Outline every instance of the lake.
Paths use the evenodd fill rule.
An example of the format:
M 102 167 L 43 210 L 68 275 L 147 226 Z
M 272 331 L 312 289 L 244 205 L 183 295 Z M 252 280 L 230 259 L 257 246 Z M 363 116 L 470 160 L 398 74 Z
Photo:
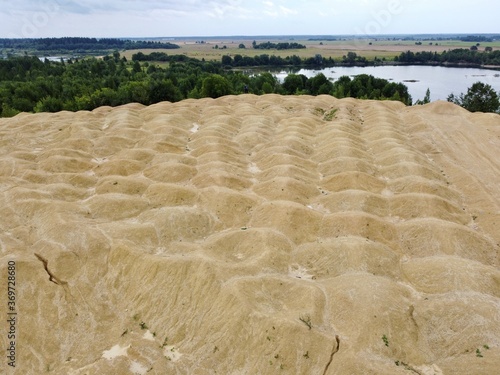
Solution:
M 352 76 L 362 74 L 366 74 L 396 82 L 400 82 L 406 85 L 414 102 L 419 99 L 423 99 L 428 87 L 430 90 L 431 100 L 446 100 L 450 93 L 457 95 L 461 93 L 466 93 L 468 88 L 474 83 L 478 81 L 491 85 L 500 95 L 500 71 L 474 68 L 457 68 L 434 66 L 388 66 L 356 67 L 333 67 L 321 69 L 301 69 L 295 74 L 303 74 L 308 77 L 313 77 L 321 72 L 327 77 L 335 80 L 344 75 Z M 281 71 L 277 73 L 273 72 L 281 82 L 290 72 L 288 71 Z

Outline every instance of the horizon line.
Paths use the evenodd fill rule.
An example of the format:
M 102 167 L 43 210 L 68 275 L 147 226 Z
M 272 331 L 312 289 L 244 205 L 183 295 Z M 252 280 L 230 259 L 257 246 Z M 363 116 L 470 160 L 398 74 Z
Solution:
M 293 37 L 322 37 L 326 38 L 339 37 L 346 37 L 358 39 L 365 39 L 381 37 L 422 36 L 500 36 L 500 33 L 472 33 L 468 32 L 462 33 L 451 33 L 399 33 L 377 34 L 304 34 L 266 34 L 254 35 L 250 34 L 246 35 L 201 35 L 179 36 L 107 36 L 103 37 L 91 36 L 49 36 L 25 38 L 16 38 L 0 37 L 0 39 L 40 39 L 63 38 L 84 38 L 107 39 L 188 39 L 211 38 L 265 38 L 272 37 L 276 38 Z

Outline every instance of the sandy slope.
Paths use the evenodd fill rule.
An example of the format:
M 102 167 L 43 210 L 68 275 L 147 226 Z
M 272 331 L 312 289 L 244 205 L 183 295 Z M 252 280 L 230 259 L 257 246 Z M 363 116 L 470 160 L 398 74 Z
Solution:
M 440 102 L 409 108 L 399 103 L 301 96 L 240 96 L 157 104 L 146 108 L 136 104 L 87 112 L 27 115 L 0 120 L 0 266 L 3 285 L 9 260 L 16 260 L 19 320 L 18 374 L 374 374 L 492 374 L 500 368 L 500 115 L 472 114 L 450 103 Z M 6 292 L 1 292 L 0 314 L 5 321 Z M 2 350 L 7 344 L 4 321 L 1 330 Z

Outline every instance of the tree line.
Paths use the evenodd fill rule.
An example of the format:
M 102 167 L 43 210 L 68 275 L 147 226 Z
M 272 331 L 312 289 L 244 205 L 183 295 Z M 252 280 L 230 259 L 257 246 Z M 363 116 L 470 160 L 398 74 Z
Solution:
M 153 49 L 157 48 L 172 49 L 181 48 L 177 45 L 169 42 L 149 41 L 145 41 L 111 38 L 102 38 L 102 39 L 82 37 L 64 37 L 62 38 L 36 38 L 8 39 L 4 38 L 0 39 L 0 49 L 27 51 L 28 50 L 42 52 L 66 52 L 70 51 L 79 53 L 97 51 L 106 51 L 135 49 Z
M 306 47 L 307 46 L 294 42 L 284 42 L 274 43 L 267 41 L 269 42 L 258 43 L 254 40 L 252 43 L 252 47 L 255 49 L 275 49 L 279 50 L 296 49 L 305 49 Z
M 432 52 L 413 52 L 411 51 L 403 52 L 398 56 L 395 57 L 395 61 L 408 64 L 458 64 L 463 63 L 480 66 L 483 65 L 495 65 L 500 66 L 500 50 L 491 51 L 487 46 L 488 50 L 484 51 L 479 51 L 472 49 L 456 49 L 440 52 L 442 53 Z
M 162 101 L 176 102 L 188 98 L 216 97 L 247 92 L 259 95 L 269 93 L 286 95 L 307 94 L 312 95 L 327 94 L 339 97 L 350 96 L 359 98 L 399 100 L 406 104 L 411 105 L 411 98 L 405 85 L 390 82 L 370 76 L 343 77 L 332 83 L 321 73 L 311 78 L 297 74 L 289 74 L 282 82 L 275 76 L 270 73 L 250 74 L 226 69 L 221 62 L 203 61 L 184 57 L 185 61 L 170 61 L 164 68 L 147 62 L 129 61 L 116 52 L 99 60 L 95 57 L 56 62 L 28 56 L 16 57 L 0 60 L 0 117 L 10 117 L 20 112 L 47 112 L 89 110 L 102 106 L 116 106 L 133 102 L 148 105 Z
M 295 55 L 283 57 L 274 55 L 263 54 L 254 56 L 244 56 L 240 54 L 235 54 L 234 56 L 226 55 L 222 56 L 221 61 L 222 65 L 226 67 L 244 67 L 267 66 L 282 67 L 286 66 L 291 67 L 314 66 L 333 66 L 335 63 L 332 58 L 325 59 L 319 54 L 312 57 L 305 58 Z M 183 55 L 173 55 L 162 52 L 153 52 L 149 54 L 144 54 L 143 52 L 139 52 L 132 55 L 132 61 L 151 62 L 169 62 L 174 61 L 178 62 L 183 61 L 196 60 Z
M 283 57 L 274 55 L 264 54 L 253 56 L 246 56 L 239 54 L 234 54 L 234 56 L 227 55 L 223 55 L 221 59 L 222 64 L 226 67 L 254 67 L 258 66 L 279 67 L 292 67 L 296 68 L 301 67 L 331 67 L 336 65 L 347 66 L 364 66 L 370 63 L 365 57 L 357 55 L 355 52 L 349 52 L 336 62 L 332 57 L 324 58 L 320 53 L 314 56 L 301 58 L 300 56 L 294 55 Z M 132 61 L 151 62 L 190 61 L 190 58 L 185 55 L 174 55 L 163 52 L 153 52 L 145 55 L 142 51 L 132 55 Z M 381 62 L 376 57 L 374 63 Z

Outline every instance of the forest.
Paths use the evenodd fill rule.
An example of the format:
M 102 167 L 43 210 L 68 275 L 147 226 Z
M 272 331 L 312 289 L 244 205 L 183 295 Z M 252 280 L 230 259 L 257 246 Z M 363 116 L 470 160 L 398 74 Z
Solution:
M 255 67 L 259 66 L 274 67 L 292 67 L 315 66 L 333 66 L 335 63 L 332 58 L 324 59 L 320 54 L 313 57 L 306 58 L 302 58 L 296 55 L 283 57 L 274 55 L 263 54 L 254 56 L 243 56 L 239 54 L 235 54 L 233 57 L 226 55 L 222 56 L 221 62 L 226 67 Z M 132 61 L 166 62 L 177 61 L 175 62 L 183 61 L 185 62 L 190 60 L 197 61 L 184 55 L 170 55 L 164 52 L 153 52 L 149 54 L 144 54 L 142 51 L 132 55 Z
M 346 96 L 370 99 L 387 99 L 398 100 L 408 105 L 412 105 L 412 99 L 405 85 L 365 75 L 354 77 L 342 77 L 333 83 L 321 73 L 311 78 L 296 74 L 289 74 L 281 83 L 272 73 L 248 74 L 227 68 L 220 62 L 197 60 L 181 55 L 172 58 L 167 64 L 160 66 L 148 62 L 128 61 L 116 51 L 113 54 L 100 59 L 94 57 L 56 62 L 31 56 L 14 57 L 0 60 L 0 117 L 11 117 L 20 112 L 47 112 L 89 110 L 102 106 L 115 106 L 135 102 L 147 105 L 163 101 L 175 102 L 188 98 L 216 97 L 247 92 L 257 94 L 275 93 L 284 95 L 307 94 L 311 95 L 330 94 L 340 98 Z
M 469 64 L 474 66 L 489 65 L 493 65 L 500 66 L 500 50 L 491 50 L 487 46 L 485 51 L 479 51 L 477 49 L 456 49 L 445 51 L 441 53 L 433 52 L 410 52 L 412 51 L 403 52 L 398 56 L 396 56 L 395 61 L 402 63 L 413 64 L 419 63 L 420 64 Z
M 178 45 L 167 42 L 149 41 L 136 41 L 123 39 L 107 38 L 98 39 L 94 38 L 76 37 L 65 37 L 63 38 L 36 38 L 12 39 L 0 38 L 0 50 L 4 49 L 11 53 L 22 51 L 31 51 L 49 53 L 87 53 L 131 49 L 151 49 L 155 48 L 172 49 L 180 48 Z
M 275 43 L 269 42 L 259 43 L 259 44 L 254 40 L 251 46 L 255 49 L 275 49 L 279 50 L 296 49 L 304 49 L 307 47 L 306 46 L 295 42 L 289 43 L 291 42 L 283 42 Z

